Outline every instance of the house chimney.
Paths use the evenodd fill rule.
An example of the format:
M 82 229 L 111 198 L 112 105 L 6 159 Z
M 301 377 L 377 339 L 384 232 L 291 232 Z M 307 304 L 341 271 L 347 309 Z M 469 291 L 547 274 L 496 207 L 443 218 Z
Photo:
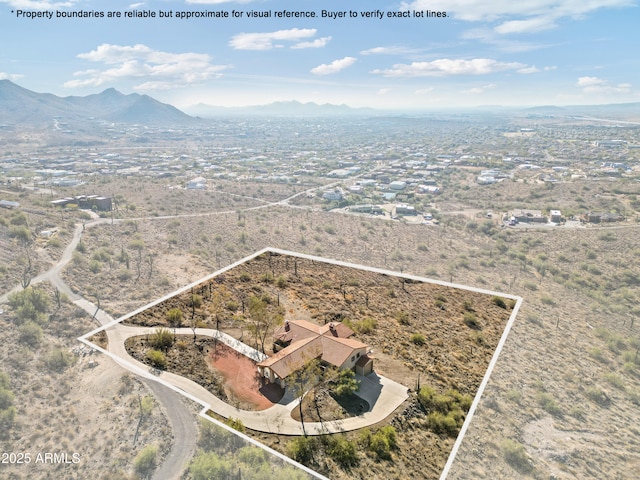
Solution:
M 288 320 L 285 320 L 285 331 L 287 331 L 287 333 L 290 329 L 290 325 Z

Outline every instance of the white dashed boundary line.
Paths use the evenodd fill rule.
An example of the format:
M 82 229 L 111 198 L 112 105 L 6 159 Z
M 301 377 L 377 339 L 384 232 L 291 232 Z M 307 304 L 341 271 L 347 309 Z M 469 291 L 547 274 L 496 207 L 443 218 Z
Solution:
M 220 427 L 232 433 L 288 463 L 321 480 L 330 480 L 318 473 L 219 421 L 205 414 L 211 408 L 207 403 L 145 370 L 122 359 L 89 341 L 90 337 L 165 301 L 170 298 L 188 291 L 238 266 L 266 253 L 271 253 L 284 255 L 376 273 L 398 278 L 402 278 L 475 292 L 515 300 L 515 305 L 474 399 L 439 479 L 446 479 L 484 391 L 522 303 L 522 297 L 484 289 L 448 282 L 372 267 L 269 247 L 259 251 L 213 273 L 187 285 L 129 313 L 78 338 L 79 341 L 110 357 L 119 364 L 138 375 L 158 382 L 203 406 L 200 415 Z

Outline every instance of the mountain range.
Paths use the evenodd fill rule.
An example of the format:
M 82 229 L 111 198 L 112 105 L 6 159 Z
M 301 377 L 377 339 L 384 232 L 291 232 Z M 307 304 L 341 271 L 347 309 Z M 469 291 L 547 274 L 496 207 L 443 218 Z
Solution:
M 0 122 L 14 124 L 31 124 L 35 125 L 50 122 L 53 117 L 60 117 L 67 121 L 85 120 L 91 118 L 120 123 L 155 125 L 189 124 L 197 122 L 197 120 L 174 107 L 160 102 L 147 95 L 133 94 L 125 95 L 112 88 L 107 89 L 100 93 L 82 97 L 78 96 L 59 97 L 49 93 L 37 93 L 24 88 L 8 80 L 0 80 Z
M 187 126 L 200 124 L 206 118 L 233 116 L 310 116 L 381 115 L 382 111 L 369 108 L 353 108 L 346 105 L 303 103 L 296 101 L 282 101 L 264 105 L 230 108 L 199 104 L 189 107 L 189 115 L 171 105 L 160 102 L 147 95 L 133 94 L 124 94 L 111 87 L 96 95 L 61 97 L 47 93 L 37 93 L 22 87 L 8 80 L 0 80 L 0 124 L 15 124 L 40 125 L 50 123 L 53 118 L 60 118 L 67 122 L 95 119 L 118 123 L 163 126 Z M 500 113 L 509 115 L 517 112 L 521 114 L 566 117 L 581 116 L 607 117 L 613 120 L 624 120 L 640 121 L 640 103 L 560 106 L 544 106 L 525 108 L 491 106 L 468 108 L 468 112 Z

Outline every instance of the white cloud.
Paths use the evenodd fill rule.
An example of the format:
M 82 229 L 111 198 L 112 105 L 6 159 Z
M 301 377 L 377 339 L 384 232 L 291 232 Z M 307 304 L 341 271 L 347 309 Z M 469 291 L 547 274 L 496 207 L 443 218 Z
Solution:
M 14 81 L 18 80 L 24 76 L 25 75 L 17 74 L 11 74 L 3 72 L 0 72 L 0 80 L 7 80 Z
M 291 47 L 293 49 L 319 48 L 323 47 L 333 38 L 330 36 L 326 37 L 322 37 L 311 41 L 305 42 L 301 42 L 296 44 Z
M 211 64 L 211 56 L 206 54 L 190 53 L 172 53 L 153 50 L 148 46 L 141 44 L 126 46 L 103 44 L 91 51 L 77 55 L 81 59 L 103 64 L 110 67 L 102 70 L 90 69 L 73 73 L 77 79 L 68 81 L 63 85 L 68 88 L 91 86 L 99 86 L 125 80 L 133 80 L 144 79 L 147 80 L 135 86 L 136 90 L 165 89 L 193 84 L 216 77 L 229 66 Z
M 329 64 L 322 64 L 310 70 L 312 74 L 319 75 L 328 75 L 336 73 L 354 64 L 358 60 L 354 57 L 344 57 L 344 58 L 336 60 Z
M 29 10 L 51 10 L 74 6 L 77 2 L 77 0 L 71 0 L 62 2 L 58 2 L 46 0 L 0 0 L 0 4 L 8 4 L 9 6 L 18 9 Z
M 530 66 L 522 68 L 516 71 L 519 73 L 522 74 L 531 74 L 541 72 L 539 71 L 541 70 L 534 66 Z
M 134 3 L 129 5 L 128 8 L 131 9 L 135 9 L 140 7 L 146 4 L 143 2 L 137 2 L 139 3 Z
M 504 35 L 504 34 L 523 33 L 530 33 L 537 32 L 554 28 L 557 26 L 554 21 L 553 17 L 540 16 L 524 20 L 515 20 L 503 22 L 494 29 L 496 33 Z
M 478 40 L 494 46 L 500 50 L 505 52 L 514 53 L 526 52 L 548 47 L 549 45 L 521 41 L 499 35 L 492 29 L 486 28 L 475 28 L 466 31 L 460 36 L 466 40 Z
M 281 30 L 273 32 L 257 33 L 241 33 L 233 36 L 229 43 L 232 48 L 240 50 L 268 50 L 273 48 L 283 46 L 278 44 L 273 45 L 275 41 L 286 41 L 297 42 L 315 36 L 318 30 L 314 29 L 302 29 L 294 28 L 287 30 Z
M 481 94 L 488 90 L 490 90 L 496 88 L 496 84 L 489 84 L 479 87 L 475 87 L 470 89 L 464 90 L 461 91 L 462 94 L 469 95 L 474 95 Z
M 419 50 L 407 48 L 407 47 L 394 46 L 390 47 L 376 47 L 359 52 L 363 55 L 402 55 L 411 54 L 419 52 Z
M 518 1 L 507 0 L 415 0 L 411 2 L 402 2 L 401 6 L 405 9 L 443 11 L 457 19 L 473 22 L 481 21 L 490 22 L 504 19 L 508 17 L 517 17 L 525 19 L 541 18 L 541 17 L 557 19 L 566 17 L 577 18 L 600 9 L 609 8 L 629 7 L 635 5 L 634 0 L 525 0 Z
M 380 74 L 386 77 L 410 77 L 464 75 L 482 75 L 507 70 L 514 70 L 526 68 L 525 64 L 514 62 L 507 63 L 485 58 L 471 59 L 473 60 L 455 59 L 440 59 L 428 62 L 413 62 L 410 64 L 395 64 L 391 69 L 379 70 L 374 70 L 370 73 Z
M 510 0 L 415 0 L 401 2 L 401 9 L 410 10 L 421 10 L 446 11 L 448 16 L 468 22 L 501 22 L 493 28 L 494 32 L 501 35 L 532 33 L 555 28 L 561 20 L 568 19 L 578 20 L 599 10 L 616 8 L 635 7 L 637 2 L 633 0 L 522 0 L 518 1 Z
M 386 95 L 392 92 L 392 89 L 388 88 L 381 88 L 383 89 L 379 89 L 377 93 L 379 95 Z
M 187 5 L 188 4 L 213 4 L 234 3 L 249 3 L 254 0 L 186 0 Z
M 613 86 L 609 81 L 597 77 L 585 76 L 578 79 L 576 86 L 582 89 L 583 93 L 590 94 L 627 94 L 632 93 L 632 85 L 629 83 L 621 83 Z
M 415 94 L 421 95 L 425 95 L 433 91 L 434 89 L 433 87 L 429 87 L 427 88 L 419 89 L 415 91 Z

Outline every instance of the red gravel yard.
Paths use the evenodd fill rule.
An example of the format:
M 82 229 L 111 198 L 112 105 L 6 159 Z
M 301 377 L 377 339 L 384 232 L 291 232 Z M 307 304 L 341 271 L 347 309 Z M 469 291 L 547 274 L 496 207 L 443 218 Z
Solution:
M 272 384 L 263 386 L 254 361 L 221 342 L 217 342 L 216 348 L 209 353 L 208 362 L 211 367 L 216 370 L 224 377 L 225 383 L 224 387 L 232 405 L 245 410 L 264 410 L 276 403 L 282 398 L 284 391 L 279 386 Z

